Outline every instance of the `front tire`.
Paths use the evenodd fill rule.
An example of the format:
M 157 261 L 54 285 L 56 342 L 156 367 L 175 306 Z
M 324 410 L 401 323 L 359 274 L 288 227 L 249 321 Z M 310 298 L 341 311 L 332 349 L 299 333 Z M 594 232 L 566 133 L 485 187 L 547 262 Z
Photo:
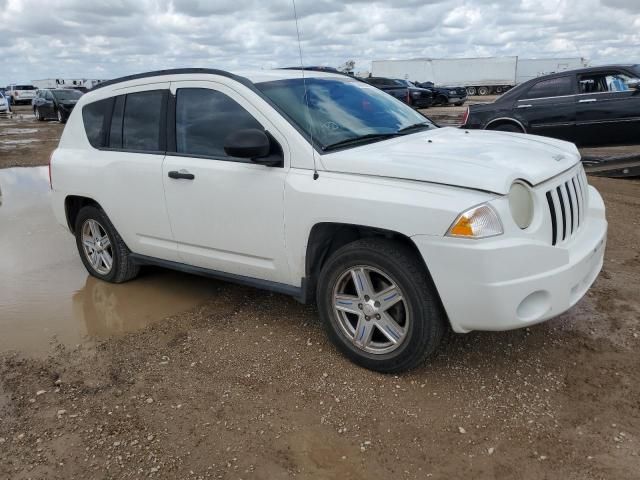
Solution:
M 34 114 L 37 121 L 43 121 L 44 119 L 44 118 L 41 113 L 39 108 L 37 106 L 34 111 Z
M 92 276 L 111 283 L 122 283 L 132 279 L 139 274 L 139 266 L 132 260 L 130 251 L 102 209 L 95 206 L 85 206 L 79 211 L 75 224 L 76 243 L 81 259 L 87 270 Z
M 64 116 L 60 110 L 58 108 L 57 113 L 57 119 L 59 123 L 63 124 L 67 121 L 66 120 Z
M 341 248 L 332 255 L 322 269 L 318 283 L 317 296 L 320 315 L 329 337 L 339 350 L 355 363 L 363 367 L 385 373 L 400 372 L 419 366 L 439 345 L 445 331 L 446 317 L 441 307 L 438 295 L 420 258 L 410 249 L 402 244 L 383 239 L 364 239 L 349 244 Z

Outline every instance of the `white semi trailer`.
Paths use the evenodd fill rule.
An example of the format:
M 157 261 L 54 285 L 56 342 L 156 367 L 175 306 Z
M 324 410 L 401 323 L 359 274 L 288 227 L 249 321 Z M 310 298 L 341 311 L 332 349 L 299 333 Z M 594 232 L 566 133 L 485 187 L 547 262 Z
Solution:
M 105 80 L 93 79 L 53 78 L 47 78 L 49 79 L 32 80 L 32 84 L 38 89 L 53 88 L 68 88 L 85 89 L 89 90 Z
M 582 58 L 540 59 L 520 59 L 516 56 L 494 57 L 443 59 L 422 58 L 407 60 L 387 60 L 373 61 L 371 75 L 375 77 L 389 77 L 421 82 L 432 81 L 436 86 L 449 87 L 465 87 L 469 95 L 487 95 L 493 93 L 500 94 L 521 82 L 540 75 L 573 68 L 580 68 L 588 63 Z
M 518 58 L 516 74 L 516 84 L 522 83 L 528 80 L 544 75 L 558 72 L 566 70 L 582 68 L 588 66 L 588 61 L 581 57 L 569 57 L 565 58 L 539 59 L 530 59 Z

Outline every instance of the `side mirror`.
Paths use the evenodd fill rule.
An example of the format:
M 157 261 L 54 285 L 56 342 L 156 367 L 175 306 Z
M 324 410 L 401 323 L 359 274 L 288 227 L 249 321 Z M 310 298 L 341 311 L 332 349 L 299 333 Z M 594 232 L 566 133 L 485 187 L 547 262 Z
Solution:
M 640 90 L 640 79 L 638 78 L 633 78 L 635 79 L 631 79 L 627 84 L 628 88 L 634 90 L 632 89 Z
M 268 166 L 282 166 L 282 154 L 272 154 L 272 142 L 267 132 L 259 129 L 242 129 L 231 133 L 225 138 L 224 145 L 225 152 L 230 156 L 249 159 L 256 163 L 262 164 Z

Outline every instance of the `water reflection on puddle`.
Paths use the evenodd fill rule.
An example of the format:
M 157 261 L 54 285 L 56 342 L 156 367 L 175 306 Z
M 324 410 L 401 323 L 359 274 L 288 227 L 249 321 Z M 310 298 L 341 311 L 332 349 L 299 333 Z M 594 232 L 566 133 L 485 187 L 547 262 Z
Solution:
M 106 283 L 89 276 L 80 261 L 73 237 L 55 221 L 51 209 L 47 167 L 0 169 L 0 351 L 14 350 L 31 354 L 44 354 L 49 351 L 52 339 L 64 344 L 74 345 L 88 338 L 102 338 L 136 330 L 166 317 L 189 309 L 201 302 L 216 288 L 216 283 L 204 278 L 158 269 L 145 270 L 141 277 L 125 284 L 115 285 Z

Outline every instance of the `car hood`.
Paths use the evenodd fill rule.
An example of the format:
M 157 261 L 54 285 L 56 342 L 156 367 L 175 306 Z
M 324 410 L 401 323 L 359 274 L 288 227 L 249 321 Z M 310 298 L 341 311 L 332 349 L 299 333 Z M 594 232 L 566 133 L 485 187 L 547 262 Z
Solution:
M 513 180 L 522 179 L 534 186 L 570 168 L 580 161 L 580 155 L 574 144 L 550 138 L 516 133 L 473 130 L 469 131 L 448 127 L 425 131 L 323 155 L 320 161 L 327 171 L 405 179 L 457 186 L 504 194 L 508 193 Z

